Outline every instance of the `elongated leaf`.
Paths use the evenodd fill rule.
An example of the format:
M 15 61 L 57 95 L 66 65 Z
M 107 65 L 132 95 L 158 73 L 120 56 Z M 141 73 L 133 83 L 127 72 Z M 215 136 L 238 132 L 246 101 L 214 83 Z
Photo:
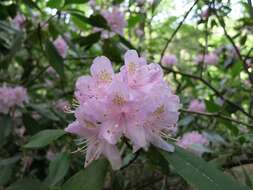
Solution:
M 80 171 L 73 176 L 63 185 L 62 190 L 102 190 L 104 185 L 104 181 L 107 169 L 107 166 L 108 164 L 106 160 L 98 160 L 96 161 L 95 161 L 89 166 L 83 170 Z
M 6 138 L 10 135 L 12 126 L 12 122 L 10 117 L 7 115 L 0 115 L 0 145 L 4 144 L 6 142 Z
M 13 171 L 12 166 L 0 166 L 0 186 L 2 186 L 8 183 L 11 179 Z
M 88 0 L 65 0 L 65 3 L 66 5 L 71 4 L 83 4 L 88 2 Z
M 64 78 L 64 68 L 63 59 L 59 54 L 53 44 L 49 41 L 47 41 L 46 44 L 46 55 L 48 59 L 50 64 L 61 77 Z
M 50 186 L 54 186 L 56 185 L 64 178 L 68 171 L 69 167 L 69 158 L 68 154 L 64 153 L 61 153 L 57 155 L 55 159 L 50 162 L 49 169 L 49 174 L 46 180 L 46 184 L 49 184 Z
M 57 8 L 57 9 L 62 7 L 64 3 L 64 0 L 50 0 L 47 2 L 47 6 L 51 8 Z
M 28 148 L 41 148 L 48 145 L 49 144 L 53 141 L 59 138 L 65 134 L 65 131 L 64 131 L 60 129 L 53 129 L 49 130 L 44 130 L 38 133 L 31 137 L 30 141 L 23 147 Z
M 98 42 L 100 39 L 101 32 L 95 32 L 97 33 L 93 33 L 89 35 L 88 36 L 75 38 L 73 41 L 74 43 L 78 43 L 81 46 L 88 47 Z
M 19 180 L 18 181 L 7 188 L 7 190 L 48 190 L 49 188 L 44 184 L 37 179 L 33 178 L 27 178 Z
M 152 150 L 152 154 L 156 154 L 157 156 L 162 155 L 167 162 L 167 164 L 171 164 L 175 171 L 180 175 L 190 184 L 194 187 L 199 190 L 228 190 L 226 189 L 233 190 L 248 190 L 247 188 L 237 183 L 230 177 L 226 175 L 220 171 L 210 164 L 206 162 L 202 159 L 178 147 L 177 146 L 175 152 L 171 153 L 163 151 L 156 151 Z
M 79 21 L 93 26 L 102 28 L 109 29 L 107 23 L 107 22 L 104 18 L 104 17 L 98 14 L 96 15 L 92 15 L 89 17 L 87 17 L 77 13 L 71 13 L 72 17 L 74 17 L 79 20 Z

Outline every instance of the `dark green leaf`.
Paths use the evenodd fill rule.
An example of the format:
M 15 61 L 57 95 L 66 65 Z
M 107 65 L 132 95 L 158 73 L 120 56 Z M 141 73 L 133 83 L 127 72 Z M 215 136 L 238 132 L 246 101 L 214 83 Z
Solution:
M 102 190 L 104 185 L 104 182 L 106 174 L 108 163 L 106 160 L 96 160 L 98 161 L 93 161 L 93 163 L 83 170 L 80 171 L 73 176 L 63 185 L 62 190 Z
M 46 44 L 46 55 L 48 59 L 50 64 L 61 77 L 64 78 L 64 67 L 63 58 L 61 57 L 56 49 L 53 44 L 49 41 L 47 41 Z
M 6 142 L 6 138 L 10 135 L 12 127 L 12 123 L 11 118 L 7 115 L 0 115 L 0 145 L 4 144 Z
M 11 180 L 12 174 L 12 166 L 0 166 L 0 186 L 2 186 L 6 184 Z
M 80 46 L 89 47 L 94 44 L 98 42 L 100 39 L 100 37 L 101 33 L 99 32 L 95 32 L 97 33 L 93 33 L 89 35 L 88 36 L 75 38 L 73 41 L 74 43 L 78 43 Z
M 89 17 L 87 17 L 83 15 L 76 13 L 71 13 L 72 17 L 74 17 L 80 21 L 81 22 L 97 27 L 102 28 L 108 29 L 107 22 L 104 18 L 103 16 L 96 14 L 98 15 L 92 15 Z
M 60 129 L 53 129 L 49 130 L 44 130 L 31 137 L 30 141 L 25 145 L 23 146 L 26 148 L 41 148 L 48 145 L 49 144 L 55 140 L 59 138 L 65 134 L 65 131 L 64 131 Z
M 51 8 L 55 8 L 58 9 L 62 7 L 64 3 L 64 0 L 50 0 L 47 2 L 47 6 Z
M 66 5 L 71 4 L 83 4 L 88 2 L 88 0 L 65 0 L 65 3 Z
M 46 180 L 46 184 L 51 185 L 49 186 L 54 186 L 56 185 L 64 178 L 68 171 L 69 167 L 69 155 L 65 153 L 61 153 L 57 155 L 55 159 L 50 162 L 49 168 L 49 172 L 48 176 Z
M 247 188 L 237 183 L 230 177 L 220 171 L 210 164 L 206 162 L 202 159 L 182 149 L 183 148 L 176 147 L 175 152 L 171 153 L 163 151 L 156 152 L 161 154 L 167 161 L 174 169 L 174 171 L 180 175 L 190 184 L 195 188 L 199 190 L 227 190 L 225 189 L 234 190 L 248 190 Z
M 19 180 L 15 183 L 8 187 L 7 190 L 48 190 L 49 188 L 44 184 L 37 179 L 33 178 L 24 178 Z

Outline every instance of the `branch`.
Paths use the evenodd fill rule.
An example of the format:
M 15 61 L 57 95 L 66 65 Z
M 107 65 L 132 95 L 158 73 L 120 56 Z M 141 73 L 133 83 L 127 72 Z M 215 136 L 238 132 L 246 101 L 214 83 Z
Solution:
M 240 52 L 240 51 L 236 45 L 233 39 L 228 33 L 226 29 L 224 24 L 222 22 L 220 16 L 216 13 L 218 12 L 214 11 L 217 18 L 221 27 L 223 28 L 224 33 L 226 37 L 230 42 L 235 50 L 239 58 L 242 62 L 243 63 L 243 67 L 246 73 L 248 74 L 250 82 L 251 82 L 252 85 L 253 83 L 253 76 L 249 71 L 247 66 L 246 59 L 244 59 Z
M 237 120 L 234 119 L 216 112 L 215 113 L 211 112 L 213 113 L 203 112 L 198 112 L 192 111 L 185 109 L 180 109 L 181 112 L 192 114 L 200 115 L 208 117 L 213 117 L 229 121 L 239 124 L 249 127 L 253 127 L 253 125 L 248 124 L 241 121 Z
M 179 30 L 188 16 L 189 14 L 197 3 L 199 1 L 197 0 L 194 2 L 194 3 L 186 13 L 183 19 L 179 24 L 172 34 L 171 36 L 167 41 L 165 46 L 162 51 L 160 58 L 159 63 L 161 63 L 162 58 L 164 55 L 166 50 L 173 39 L 176 35 Z
M 207 81 L 201 77 L 178 71 L 171 69 L 173 68 L 168 68 L 162 67 L 163 69 L 173 73 L 179 74 L 183 76 L 185 76 L 189 78 L 195 79 L 200 81 L 213 91 L 215 94 L 216 95 L 229 104 L 235 107 L 239 110 L 245 115 L 250 118 L 253 119 L 253 116 L 251 115 L 247 112 L 241 107 L 235 103 L 223 96 L 221 92 L 220 92 Z

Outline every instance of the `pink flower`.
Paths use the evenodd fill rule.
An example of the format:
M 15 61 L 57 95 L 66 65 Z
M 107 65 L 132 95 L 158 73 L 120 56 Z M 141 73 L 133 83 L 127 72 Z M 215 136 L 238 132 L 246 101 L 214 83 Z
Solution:
M 24 15 L 23 15 L 19 13 L 18 13 L 13 20 L 14 25 L 19 29 L 20 29 L 20 30 L 24 28 L 25 26 L 26 21 Z
M 174 55 L 167 55 L 163 56 L 163 57 L 161 62 L 164 67 L 170 67 L 176 64 L 177 62 L 177 57 Z
M 188 150 L 200 156 L 205 152 L 204 148 L 202 147 L 208 144 L 208 140 L 201 134 L 195 131 L 192 132 L 189 132 L 184 134 L 182 138 L 181 137 L 177 143 L 177 145 L 178 145 L 183 148 Z
M 124 56 L 125 65 L 121 68 L 119 73 L 114 73 L 110 60 L 103 56 L 95 58 L 90 69 L 91 76 L 82 76 L 77 80 L 76 85 L 75 96 L 80 105 L 75 111 L 76 120 L 65 130 L 85 138 L 87 142 L 86 165 L 92 161 L 97 159 L 102 155 L 108 158 L 113 168 L 118 169 L 121 165 L 121 158 L 117 148 L 117 144 L 123 136 L 127 137 L 132 142 L 134 152 L 141 148 L 147 149 L 151 144 L 168 151 L 173 151 L 174 147 L 163 139 L 172 135 L 175 131 L 179 113 L 179 97 L 173 94 L 170 88 L 163 79 L 163 72 L 161 68 L 158 64 L 147 64 L 145 59 L 139 56 L 135 50 L 128 50 Z
M 60 36 L 53 42 L 53 43 L 55 47 L 59 54 L 60 55 L 64 58 L 66 57 L 68 49 L 68 46 L 65 40 Z
M 205 112 L 205 109 L 206 111 L 205 105 L 203 101 L 200 101 L 196 99 L 194 100 L 192 100 L 189 105 L 188 110 L 196 112 Z
M 200 64 L 201 63 L 205 63 L 209 65 L 215 65 L 219 62 L 219 58 L 216 53 L 209 53 L 205 55 L 202 54 L 198 55 L 195 59 L 196 63 Z
M 16 106 L 23 106 L 24 101 L 25 102 L 28 102 L 28 98 L 26 89 L 22 87 L 18 87 L 20 86 L 14 88 L 3 86 L 5 87 L 0 87 L 0 113 L 8 113 L 10 109 Z
M 114 7 L 111 11 L 105 10 L 101 12 L 102 15 L 106 20 L 108 24 L 112 31 L 112 32 L 117 33 L 121 35 L 123 35 L 123 32 L 124 28 L 127 24 L 124 18 L 124 15 L 118 8 Z M 110 37 L 110 36 L 111 35 L 107 36 Z

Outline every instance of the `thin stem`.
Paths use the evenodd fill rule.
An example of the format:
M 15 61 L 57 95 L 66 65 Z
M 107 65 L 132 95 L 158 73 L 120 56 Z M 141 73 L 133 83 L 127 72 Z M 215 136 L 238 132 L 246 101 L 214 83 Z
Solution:
M 243 122 L 229 117 L 216 112 L 215 113 L 201 112 L 197 112 L 184 109 L 180 109 L 180 111 L 185 113 L 194 114 L 200 115 L 208 117 L 213 117 L 218 118 L 229 121 L 239 124 L 249 127 L 253 127 L 253 125 L 248 124 Z
M 249 72 L 246 61 L 241 54 L 240 51 L 236 45 L 233 39 L 228 33 L 226 29 L 224 24 L 222 22 L 220 17 L 215 10 L 215 14 L 218 20 L 220 25 L 223 29 L 223 31 L 226 37 L 230 42 L 235 50 L 239 58 L 242 62 L 243 63 L 243 67 L 245 71 L 248 75 L 249 79 L 252 85 L 253 83 L 253 75 Z

